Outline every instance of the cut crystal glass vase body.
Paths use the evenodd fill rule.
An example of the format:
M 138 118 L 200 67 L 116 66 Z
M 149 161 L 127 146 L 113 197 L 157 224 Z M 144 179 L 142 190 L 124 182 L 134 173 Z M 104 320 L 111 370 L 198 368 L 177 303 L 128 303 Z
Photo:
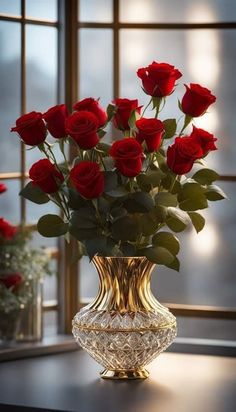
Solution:
M 150 374 L 144 367 L 154 359 L 171 344 L 176 335 L 176 318 L 154 298 L 150 288 L 150 281 L 151 273 L 155 265 L 143 257 L 106 257 L 94 256 L 93 263 L 97 270 L 100 280 L 100 286 L 98 294 L 94 301 L 78 312 L 73 319 L 73 334 L 78 344 L 84 349 L 99 363 L 106 369 L 100 374 L 104 378 L 128 379 L 133 378 L 145 378 Z

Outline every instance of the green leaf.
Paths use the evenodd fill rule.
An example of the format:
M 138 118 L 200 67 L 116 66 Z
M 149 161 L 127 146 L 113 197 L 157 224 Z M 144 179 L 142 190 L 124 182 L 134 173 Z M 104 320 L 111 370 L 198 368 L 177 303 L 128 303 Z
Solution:
M 205 219 L 199 213 L 193 212 L 189 212 L 188 215 L 189 215 L 193 225 L 197 233 L 201 231 L 204 228 L 205 224 Z
M 208 203 L 205 195 L 199 195 L 201 196 L 192 197 L 191 199 L 187 199 L 179 203 L 180 210 L 181 209 L 185 211 L 194 211 L 204 209 L 208 207 Z
M 134 245 L 128 242 L 122 242 L 121 246 L 120 247 L 121 252 L 122 250 L 123 256 L 130 257 L 128 256 L 132 257 L 137 255 L 137 253 L 136 249 Z
M 172 186 L 171 193 L 174 194 L 179 193 L 181 190 L 181 184 L 177 179 L 175 182 L 173 187 L 172 188 L 173 176 L 170 172 L 162 181 L 161 183 L 164 189 L 169 190 Z
M 184 211 L 177 208 L 171 207 L 169 207 L 168 210 L 168 214 L 169 218 L 166 221 L 167 226 L 172 230 L 177 233 L 182 231 L 185 230 L 185 229 L 190 222 L 190 219 L 187 213 Z
M 70 219 L 70 226 L 74 226 L 81 229 L 87 229 L 96 228 L 97 226 L 97 221 L 94 209 L 87 207 L 83 207 L 73 212 Z
M 115 244 L 114 240 L 103 235 L 99 236 L 98 236 L 91 239 L 86 239 L 85 241 L 85 245 L 87 253 L 91 261 L 95 254 L 101 256 L 112 256 L 113 254 L 113 249 L 115 245 Z
M 30 182 L 20 191 L 19 195 L 25 198 L 26 199 L 31 201 L 37 204 L 44 204 L 48 202 L 49 202 L 50 198 L 37 186 L 36 186 L 32 184 L 34 183 Z
M 182 105 L 179 99 L 178 100 L 178 106 L 181 111 L 182 111 Z
M 106 110 L 108 118 L 107 121 L 108 122 L 110 121 L 116 112 L 117 109 L 115 105 L 114 104 L 110 104 L 107 106 L 107 110 Z
M 117 188 L 118 184 L 118 178 L 116 172 L 112 171 L 106 171 L 104 172 L 105 178 L 105 192 L 109 192 Z
M 148 236 L 152 235 L 157 231 L 159 224 L 164 222 L 166 218 L 167 215 L 166 208 L 161 206 L 157 206 L 153 208 L 153 209 L 139 217 L 139 221 L 141 232 L 142 232 L 144 236 Z
M 141 190 L 143 190 L 149 192 L 153 187 L 157 187 L 165 176 L 165 174 L 160 170 L 162 169 L 157 169 L 155 170 L 151 170 L 144 174 L 144 173 L 138 175 L 136 179 L 137 179 L 137 182 Z
M 127 241 L 125 240 L 135 241 L 137 237 L 140 233 L 140 230 L 139 225 L 137 219 L 134 218 L 130 216 L 124 216 L 114 221 L 112 225 L 112 235 L 116 240 Z
M 208 203 L 205 194 L 205 190 L 200 184 L 196 182 L 191 179 L 191 180 L 186 183 L 182 186 L 181 190 L 178 195 L 179 206 L 182 210 L 189 211 L 193 211 L 206 208 L 208 207 Z
M 99 138 L 103 138 L 106 134 L 108 132 L 104 131 L 106 130 L 100 129 L 99 128 L 98 133 Z
M 86 207 L 87 201 L 81 197 L 81 196 L 76 189 L 72 188 L 69 188 L 68 191 L 68 204 L 69 208 L 74 209 L 72 210 L 77 210 L 81 208 L 82 207 Z
M 168 192 L 159 192 L 155 197 L 155 199 L 156 205 L 167 206 L 177 206 L 177 196 Z
M 175 134 L 176 133 L 177 125 L 176 119 L 172 118 L 174 119 L 167 119 L 164 121 L 163 122 L 165 130 L 164 139 L 168 139 L 172 138 Z
M 210 185 L 211 183 L 219 178 L 219 175 L 213 170 L 207 168 L 203 168 L 203 169 L 198 170 L 192 177 L 194 180 L 203 185 Z
M 42 236 L 47 237 L 56 237 L 61 236 L 66 234 L 68 230 L 68 223 L 64 223 L 64 222 L 60 216 L 55 215 L 51 214 L 49 214 L 42 216 L 39 220 L 37 226 L 38 231 Z
M 138 117 L 137 109 L 136 109 L 132 110 L 132 111 L 129 118 L 128 123 L 131 129 L 135 128 L 135 124 Z
M 121 206 L 119 206 L 114 208 L 113 208 L 110 213 L 112 221 L 114 221 L 122 217 L 127 216 L 127 210 Z
M 174 256 L 178 254 L 180 248 L 179 241 L 172 233 L 166 232 L 159 232 L 153 236 L 152 241 L 153 245 L 157 246 L 161 246 L 167 249 Z
M 155 206 L 154 202 L 152 198 L 148 193 L 142 192 L 138 192 L 131 194 L 128 199 L 124 202 L 124 206 L 130 214 L 131 213 L 145 213 L 149 211 Z
M 166 265 L 167 267 L 176 271 L 179 272 L 180 268 L 180 264 L 179 259 L 175 256 L 174 260 L 169 264 Z
M 211 185 L 209 186 L 208 186 L 205 192 L 205 194 L 208 200 L 212 201 L 216 201 L 224 199 L 227 199 L 227 195 L 225 194 L 221 188 L 215 185 Z
M 105 193 L 111 197 L 117 198 L 126 196 L 129 192 L 127 191 L 126 190 L 123 186 L 119 186 L 115 189 L 107 192 Z
M 158 246 L 154 246 L 144 249 L 140 250 L 140 254 L 142 254 L 147 257 L 148 260 L 154 263 L 162 265 L 166 265 L 171 264 L 172 261 L 173 263 L 174 257 L 166 248 Z
M 100 235 L 101 231 L 99 228 L 88 228 L 90 229 L 84 228 L 80 228 L 69 224 L 69 231 L 72 236 L 76 239 L 80 241 L 83 241 L 87 239 L 91 239 L 95 238 Z
M 161 100 L 162 102 L 162 97 L 152 97 L 153 109 L 155 108 L 158 109 L 160 108 Z

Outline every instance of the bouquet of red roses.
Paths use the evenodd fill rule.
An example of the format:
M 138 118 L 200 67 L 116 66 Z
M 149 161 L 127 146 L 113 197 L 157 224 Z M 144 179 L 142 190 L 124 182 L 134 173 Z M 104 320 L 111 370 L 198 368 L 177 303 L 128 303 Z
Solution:
M 216 172 L 206 167 L 205 158 L 210 151 L 216 150 L 216 139 L 211 133 L 193 126 L 190 134 L 185 135 L 184 130 L 196 117 L 204 115 L 208 107 L 217 100 L 208 89 L 197 84 L 185 85 L 186 91 L 179 105 L 182 116 L 182 127 L 177 131 L 177 122 L 175 118 L 161 119 L 159 114 L 169 95 L 173 93 L 176 86 L 176 81 L 183 75 L 171 64 L 154 62 L 147 67 L 139 69 L 137 73 L 142 82 L 143 91 L 151 97 L 147 107 L 143 109 L 137 100 L 117 98 L 104 110 L 95 98 L 86 98 L 74 104 L 73 111 L 70 115 L 64 103 L 53 107 L 43 114 L 35 111 L 21 116 L 11 130 L 18 133 L 23 142 L 27 145 L 37 147 L 42 157 L 29 170 L 30 181 L 20 194 L 26 198 L 40 205 L 52 201 L 62 210 L 62 215 L 46 214 L 38 220 L 38 232 L 45 237 L 65 236 L 68 242 L 71 236 L 78 240 L 81 253 L 91 258 L 96 254 L 104 256 L 145 256 L 151 261 L 178 270 L 179 262 L 176 256 L 179 251 L 179 241 L 172 232 L 181 232 L 192 222 L 197 232 L 203 229 L 205 220 L 197 211 L 208 207 L 208 202 L 225 198 L 223 191 L 213 183 L 218 177 Z M 102 143 L 109 122 L 113 122 L 113 144 Z M 64 150 L 66 143 L 73 145 L 75 155 L 73 159 L 68 160 Z M 64 163 L 58 163 L 54 149 L 57 143 L 63 155 Z M 46 139 L 49 133 L 55 140 L 54 144 L 49 143 Z M 151 116 L 144 117 L 148 106 L 152 107 Z M 118 130 L 122 132 L 122 138 L 117 139 Z M 189 175 L 194 165 L 194 172 Z

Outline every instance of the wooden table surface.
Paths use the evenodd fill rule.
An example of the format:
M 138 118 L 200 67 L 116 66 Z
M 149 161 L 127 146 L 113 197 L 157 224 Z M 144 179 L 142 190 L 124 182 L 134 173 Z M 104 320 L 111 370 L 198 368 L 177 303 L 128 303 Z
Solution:
M 144 381 L 107 381 L 100 379 L 98 373 L 102 368 L 82 350 L 74 352 L 0 363 L 0 404 L 20 405 L 44 409 L 46 410 L 86 412 L 236 412 L 236 358 L 229 358 L 186 354 L 168 353 L 163 354 L 149 366 L 150 378 Z M 0 410 L 4 412 L 9 410 L 5 405 L 0 405 Z M 17 411 L 18 409 L 15 405 L 12 410 Z

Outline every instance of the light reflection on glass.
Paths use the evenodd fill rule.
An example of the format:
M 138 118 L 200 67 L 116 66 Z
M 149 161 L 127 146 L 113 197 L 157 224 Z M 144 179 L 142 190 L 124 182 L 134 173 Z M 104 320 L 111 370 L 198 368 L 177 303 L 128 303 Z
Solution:
M 153 12 L 153 8 L 155 8 L 155 17 L 156 21 L 161 21 L 161 17 L 160 12 L 158 16 L 158 10 L 159 12 L 160 8 L 158 9 L 153 2 L 140 0 L 136 0 L 132 1 L 125 1 L 125 4 L 121 4 L 121 21 L 138 22 L 148 21 L 152 20 Z
M 219 76 L 220 69 L 219 64 L 219 43 L 218 34 L 216 31 L 206 30 L 195 30 L 188 33 L 187 39 L 186 46 L 188 58 L 187 59 L 187 63 L 192 80 L 193 83 L 199 83 L 203 86 L 207 85 L 208 88 L 213 88 L 216 86 Z
M 195 119 L 194 122 L 195 126 L 209 131 L 209 132 L 214 134 L 217 130 L 219 125 L 219 121 L 218 112 L 216 108 L 217 107 L 210 107 L 205 115 Z
M 208 256 L 212 255 L 216 252 L 218 245 L 218 234 L 216 228 L 213 224 L 207 223 L 206 227 L 199 233 L 197 234 L 194 232 L 191 233 L 191 238 L 190 238 L 193 251 L 199 255 L 208 255 Z

